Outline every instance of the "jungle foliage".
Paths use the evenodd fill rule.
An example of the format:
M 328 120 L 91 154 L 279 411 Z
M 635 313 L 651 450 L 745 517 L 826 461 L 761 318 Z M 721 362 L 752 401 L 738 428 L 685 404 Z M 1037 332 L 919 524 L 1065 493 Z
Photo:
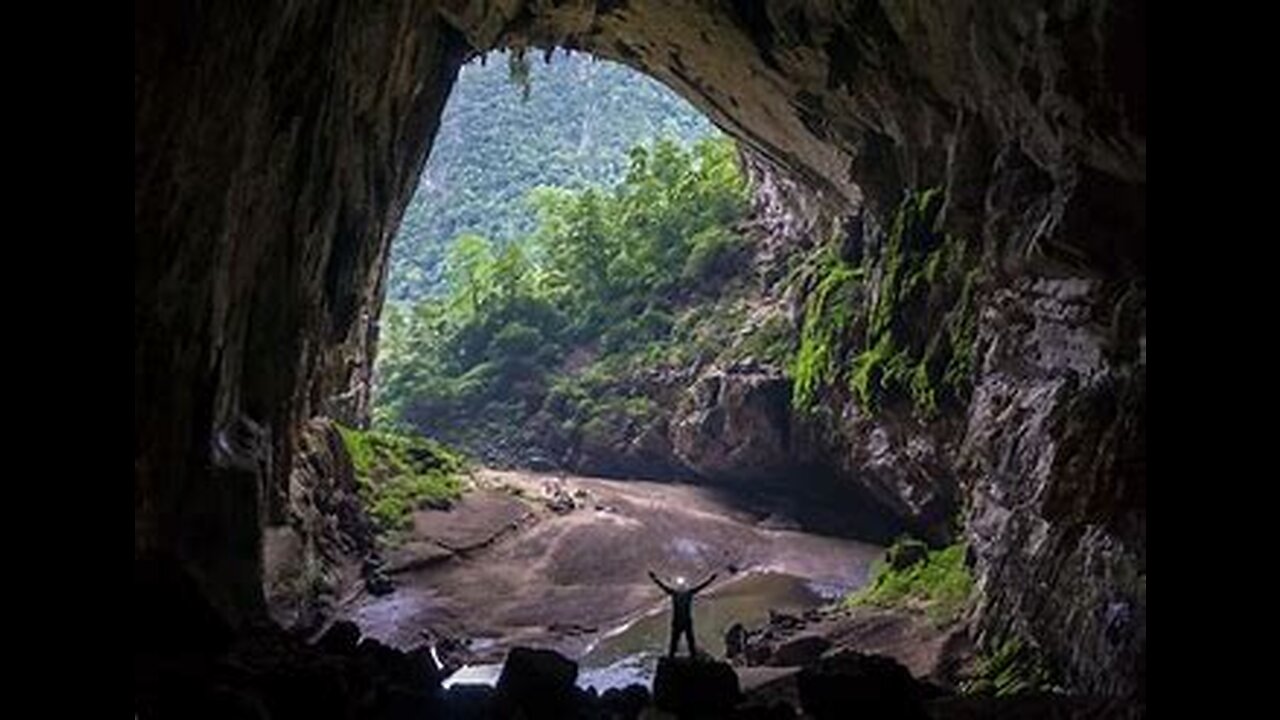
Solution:
M 375 420 L 383 426 L 406 425 L 467 447 L 475 439 L 502 435 L 547 404 L 570 432 L 646 414 L 649 403 L 639 389 L 619 389 L 617 381 L 648 367 L 679 361 L 724 338 L 705 338 L 718 319 L 732 319 L 733 305 L 720 292 L 747 258 L 746 241 L 733 227 L 746 211 L 747 190 L 733 142 L 725 138 L 706 139 L 688 148 L 668 139 L 629 150 L 627 175 L 612 188 L 541 188 L 531 193 L 538 224 L 528 236 L 503 245 L 479 234 L 462 234 L 449 247 L 442 269 L 445 293 L 412 304 L 388 303 L 381 328 Z M 571 352 L 584 358 L 572 363 Z
M 537 209 L 524 201 L 535 187 L 546 186 L 580 190 L 592 186 L 608 187 L 622 179 L 630 166 L 628 151 L 635 144 L 666 136 L 685 144 L 718 134 L 710 123 L 681 98 L 651 78 L 619 64 L 557 50 L 546 63 L 541 53 L 493 53 L 462 68 L 448 101 L 419 185 L 407 208 L 391 250 L 387 297 L 397 301 L 410 301 L 447 292 L 443 261 L 455 237 L 472 233 L 489 239 L 498 251 L 531 233 L 537 225 Z

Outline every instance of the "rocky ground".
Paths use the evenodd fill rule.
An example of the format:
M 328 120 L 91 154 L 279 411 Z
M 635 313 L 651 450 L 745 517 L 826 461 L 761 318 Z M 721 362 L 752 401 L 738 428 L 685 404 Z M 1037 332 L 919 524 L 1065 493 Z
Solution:
M 792 515 L 766 498 L 733 497 L 705 487 L 482 471 L 474 487 L 452 511 L 420 510 L 408 538 L 385 555 L 382 571 L 395 587 L 385 595 L 362 594 L 349 609 L 351 620 L 339 620 L 314 639 L 268 627 L 238 635 L 222 623 L 183 577 L 145 577 L 147 583 L 173 586 L 164 596 L 187 599 L 192 607 L 141 607 L 156 631 L 141 638 L 135 655 L 135 702 L 139 717 L 293 718 L 824 718 L 869 717 L 965 720 L 972 718 L 1142 718 L 1146 707 L 1109 699 L 1041 693 L 999 697 L 960 694 L 961 681 L 974 669 L 974 656 L 965 622 L 938 626 L 920 612 L 829 605 L 795 613 L 770 612 L 767 621 L 733 627 L 724 639 L 728 663 L 708 657 L 659 660 L 652 683 L 606 689 L 580 688 L 580 666 L 574 658 L 598 631 L 665 601 L 642 577 L 646 568 L 697 575 L 719 569 L 732 577 L 709 590 L 704 601 L 727 603 L 752 570 L 774 569 L 812 578 L 837 571 L 863 576 L 878 547 L 802 531 L 821 517 Z M 439 665 L 442 653 L 446 664 L 487 659 L 504 663 L 494 685 L 441 684 L 449 668 Z M 485 647 L 448 646 L 441 638 L 492 637 Z M 180 633 L 165 628 L 169 616 L 184 618 Z
M 406 650 L 428 640 L 470 646 L 466 661 L 499 660 L 506 649 L 518 643 L 552 647 L 574 656 L 586 650 L 601 634 L 662 606 L 666 598 L 647 578 L 648 569 L 669 576 L 703 577 L 716 571 L 721 579 L 699 599 L 714 603 L 718 593 L 733 593 L 733 580 L 755 571 L 773 571 L 849 590 L 861 584 L 879 548 L 862 542 L 805 531 L 826 522 L 817 503 L 807 515 L 766 495 L 746 496 L 710 487 L 486 470 L 477 473 L 476 486 L 451 511 L 423 510 L 415 514 L 412 532 L 400 545 L 385 552 L 384 572 L 392 577 L 395 590 L 381 596 L 364 592 L 344 612 L 368 635 Z
M 954 687 L 972 670 L 973 652 L 968 626 L 963 622 L 936 624 L 922 614 L 907 610 L 866 607 L 847 608 L 836 605 L 796 615 L 773 613 L 766 625 L 730 630 L 733 637 L 726 645 L 731 648 L 730 661 L 740 667 L 770 667 L 798 669 L 823 657 L 853 651 L 890 657 L 905 667 L 915 678 L 941 686 Z
M 516 648 L 509 652 L 496 686 L 457 685 L 445 690 L 429 653 L 422 650 L 406 653 L 361 635 L 354 625 L 345 621 L 335 625 L 313 645 L 281 632 L 260 632 L 252 638 L 218 639 L 195 653 L 163 643 L 144 643 L 135 661 L 137 717 L 234 718 L 522 718 L 814 718 L 845 718 L 855 711 L 859 717 L 958 720 L 972 718 L 1145 718 L 1145 708 L 1099 699 L 1040 694 L 1004 698 L 963 696 L 917 680 L 894 659 L 847 650 L 825 655 L 792 672 L 749 687 L 728 664 L 712 660 L 662 659 L 652 688 L 636 685 L 599 693 L 577 687 L 578 664 L 553 651 Z

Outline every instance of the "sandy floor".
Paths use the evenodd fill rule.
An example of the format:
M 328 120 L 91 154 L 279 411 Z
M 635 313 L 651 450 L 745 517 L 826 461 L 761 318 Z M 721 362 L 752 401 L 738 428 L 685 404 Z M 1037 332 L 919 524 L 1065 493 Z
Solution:
M 381 598 L 360 596 L 346 613 L 368 634 L 401 647 L 415 646 L 432 634 L 468 639 L 497 658 L 510 644 L 529 643 L 577 654 L 605 632 L 658 606 L 667 599 L 646 577 L 649 568 L 668 577 L 681 575 L 696 581 L 715 571 L 722 579 L 705 593 L 708 598 L 733 585 L 725 580 L 751 570 L 775 570 L 844 589 L 861 584 L 879 548 L 852 540 L 778 528 L 803 526 L 804 519 L 791 516 L 784 504 L 763 496 L 747 499 L 704 487 L 515 472 L 483 471 L 478 478 L 479 489 L 452 511 L 419 513 L 408 549 L 391 560 L 400 567 L 397 591 Z M 555 498 L 573 498 L 573 510 L 556 513 L 547 506 Z

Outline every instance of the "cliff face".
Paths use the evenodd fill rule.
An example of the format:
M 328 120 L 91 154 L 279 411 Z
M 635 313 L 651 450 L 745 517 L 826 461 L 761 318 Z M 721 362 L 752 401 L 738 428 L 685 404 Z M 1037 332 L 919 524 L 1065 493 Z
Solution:
M 300 430 L 313 415 L 355 416 L 362 411 L 368 373 L 365 352 L 378 311 L 385 251 L 419 172 L 460 58 L 463 44 L 420 3 L 405 2 L 356 7 L 346 3 L 262 3 L 250 8 L 143 2 L 135 6 L 135 557 L 161 555 L 189 570 L 222 613 L 246 620 L 262 612 L 260 529 L 288 521 L 289 483 Z
M 1094 279 L 1027 279 L 997 291 L 984 309 L 979 343 L 982 363 L 960 455 L 967 499 L 966 528 L 974 550 L 980 595 L 979 626 L 987 638 L 1024 637 L 1034 639 L 1051 657 L 1069 685 L 1105 694 L 1145 693 L 1146 588 L 1145 405 L 1145 302 L 1140 285 L 1117 291 Z
M 940 187 L 930 232 L 955 244 L 979 271 L 971 289 L 977 339 L 964 398 L 924 425 L 889 407 L 873 411 L 844 391 L 816 397 L 832 420 L 820 446 L 892 504 L 930 524 L 953 506 L 961 507 L 983 594 L 979 623 L 993 644 L 1014 634 L 1041 647 L 1074 688 L 1121 693 L 1145 687 L 1145 10 L 1142 2 L 694 2 L 643 0 L 604 3 L 464 2 L 297 3 L 281 0 L 248 6 L 135 3 L 135 558 L 183 568 L 224 616 L 247 621 L 263 615 L 261 529 L 290 523 L 290 478 L 300 461 L 302 428 L 317 414 L 359 420 L 367 393 L 367 351 L 379 305 L 386 249 L 427 152 L 456 69 L 473 47 L 566 45 L 626 62 L 670 84 L 802 188 L 806 203 L 848 220 L 846 247 L 882 268 L 859 301 L 873 321 L 893 274 L 894 224 L 905 191 Z M 902 336 L 922 354 L 948 325 L 958 280 L 893 316 L 924 329 Z
M 337 428 L 328 419 L 317 417 L 305 424 L 296 437 L 298 448 L 291 468 L 285 522 L 268 524 L 263 533 L 263 582 L 267 605 L 274 619 L 285 628 L 314 629 L 331 616 L 338 600 L 363 579 L 364 560 L 377 552 L 373 526 L 359 497 L 355 471 Z

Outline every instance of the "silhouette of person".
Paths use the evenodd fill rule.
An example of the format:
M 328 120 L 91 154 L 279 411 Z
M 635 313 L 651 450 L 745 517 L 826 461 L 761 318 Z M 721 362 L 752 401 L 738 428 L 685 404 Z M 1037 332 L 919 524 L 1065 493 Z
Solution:
M 683 576 L 676 579 L 674 588 L 664 583 L 651 569 L 648 576 L 665 592 L 672 598 L 673 608 L 669 654 L 670 657 L 675 657 L 680 636 L 685 636 L 691 657 L 697 658 L 695 641 L 692 625 L 692 601 L 695 594 L 703 589 L 716 579 L 717 575 L 714 573 L 700 584 L 688 588 Z

